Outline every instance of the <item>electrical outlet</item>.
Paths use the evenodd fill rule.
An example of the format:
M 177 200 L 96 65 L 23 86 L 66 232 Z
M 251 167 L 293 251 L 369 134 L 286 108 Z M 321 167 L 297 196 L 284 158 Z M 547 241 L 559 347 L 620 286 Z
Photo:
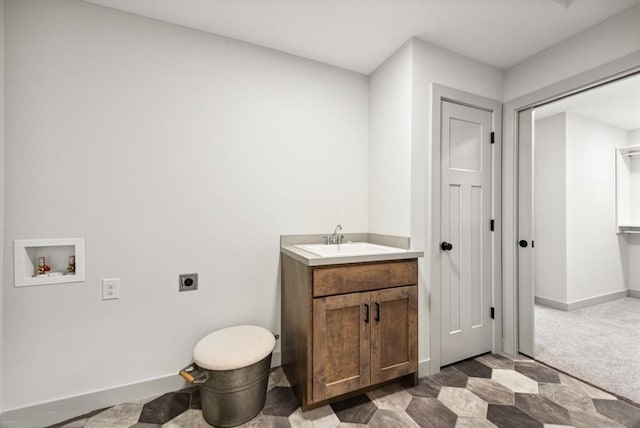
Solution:
M 119 278 L 113 278 L 111 279 L 103 279 L 102 284 L 102 300 L 110 300 L 119 299 L 119 289 L 120 285 Z
M 179 274 L 179 292 L 185 291 L 196 290 L 198 289 L 198 273 L 191 273 L 187 274 Z

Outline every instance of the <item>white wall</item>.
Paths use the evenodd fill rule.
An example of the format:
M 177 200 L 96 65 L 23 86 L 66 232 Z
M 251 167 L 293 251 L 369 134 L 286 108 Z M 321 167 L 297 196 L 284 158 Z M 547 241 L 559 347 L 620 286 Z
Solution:
M 417 39 L 411 39 L 371 74 L 369 86 L 370 97 L 369 108 L 370 113 L 369 136 L 370 143 L 369 174 L 370 179 L 369 224 L 371 232 L 415 236 L 420 235 L 420 240 L 424 239 L 423 232 L 417 233 L 411 231 L 424 221 L 424 207 L 420 209 L 415 204 L 423 204 L 429 167 L 426 163 L 431 141 L 431 84 L 436 83 L 494 99 L 502 99 L 502 70 L 467 58 Z
M 564 304 L 568 304 L 628 289 L 629 279 L 628 245 L 624 236 L 615 234 L 615 148 L 627 145 L 627 131 L 571 113 L 555 115 L 535 122 L 535 240 L 536 244 L 535 277 L 535 296 Z
M 635 156 L 630 159 L 631 180 L 630 181 L 632 194 L 636 196 L 631 198 L 631 218 L 635 225 L 636 224 L 640 223 L 640 196 L 638 196 L 640 193 L 640 156 Z M 640 129 L 636 129 L 628 132 L 628 145 L 640 145 Z
M 628 235 L 627 238 L 629 254 L 629 288 L 640 294 L 640 235 Z M 632 160 L 633 164 L 632 189 L 640 189 L 640 156 L 635 156 Z M 628 132 L 628 145 L 640 145 L 640 129 L 636 129 Z M 635 192 L 636 198 L 632 198 L 633 206 L 635 218 L 640 218 L 640 195 Z
M 627 245 L 623 237 L 616 234 L 615 223 L 615 148 L 627 145 L 627 134 L 625 130 L 608 125 L 574 114 L 567 114 L 567 167 L 566 174 L 567 252 L 567 300 L 571 302 L 627 289 L 626 281 Z
M 504 88 L 504 100 L 508 101 L 555 83 L 580 73 L 586 71 L 636 52 L 640 51 L 640 5 L 637 5 L 562 42 L 506 70 Z
M 440 144 L 432 141 L 432 99 L 434 83 L 446 86 L 478 95 L 498 100 L 502 99 L 503 71 L 497 68 L 462 56 L 414 38 L 412 44 L 413 59 L 412 70 L 413 76 L 412 80 L 413 90 L 412 110 L 411 215 L 411 235 L 412 243 L 425 251 L 425 256 L 421 261 L 421 275 L 425 292 L 421 296 L 420 328 L 424 335 L 424 340 L 420 342 L 420 350 L 427 358 L 434 358 L 431 354 L 432 345 L 428 342 L 429 332 L 432 327 L 429 322 L 429 305 L 439 304 L 430 299 L 431 289 L 428 279 L 436 256 L 439 252 L 438 248 L 440 233 L 431 229 L 433 212 L 440 209 L 440 201 L 434 201 L 431 195 L 432 177 L 431 172 L 433 144 Z M 432 328 L 439 328 L 439 321 Z
M 4 119 L 5 115 L 4 102 L 4 72 L 5 68 L 4 41 L 5 26 L 4 17 L 4 0 L 0 0 L 0 243 L 4 243 L 4 213 L 5 181 L 4 166 L 5 164 L 4 145 Z M 4 315 L 6 312 L 4 308 L 4 287 L 0 286 L 0 310 L 3 312 L 0 315 L 0 414 L 3 410 L 3 390 L 2 386 L 4 382 L 3 362 L 4 352 Z M 4 274 L 3 253 L 3 245 L 0 245 L 0 281 Z
M 407 42 L 378 68 L 370 77 L 369 84 L 369 227 L 372 232 L 400 236 L 410 236 L 411 164 L 411 102 L 412 98 L 411 75 L 411 66 L 412 56 L 411 43 Z
M 496 68 L 459 55 L 417 39 L 412 39 L 370 76 L 370 150 L 369 169 L 371 198 L 369 206 L 370 232 L 409 235 L 413 247 L 425 250 L 425 256 L 420 262 L 419 347 L 419 358 L 422 363 L 430 358 L 429 329 L 429 300 L 430 290 L 427 280 L 430 270 L 431 248 L 434 243 L 429 225 L 431 221 L 431 210 L 440 205 L 430 203 L 431 123 L 431 106 L 432 84 L 436 83 L 495 99 L 502 99 L 502 71 Z M 402 106 L 407 100 L 411 102 L 408 121 L 406 106 Z M 384 184 L 377 180 L 382 177 L 390 180 Z M 406 93 L 408 81 L 411 85 L 410 94 Z M 391 201 L 398 205 L 384 205 Z
M 216 328 L 241 323 L 257 323 L 279 332 L 279 234 L 329 232 L 340 222 L 347 232 L 368 231 L 367 77 L 221 37 L 73 0 L 8 1 L 6 6 L 6 213 L 5 266 L 11 266 L 13 239 L 84 236 L 86 240 L 86 279 L 85 283 L 13 289 L 11 268 L 4 272 L 5 311 L 4 410 L 173 374 L 190 360 L 194 342 Z M 101 302 L 101 278 L 120 277 L 121 299 Z M 200 291 L 177 293 L 177 276 L 185 272 L 200 272 Z
M 628 247 L 629 273 L 629 287 L 635 297 L 640 297 L 640 236 L 636 235 L 627 237 Z
M 463 56 L 418 39 L 413 38 L 412 44 L 414 59 L 414 82 L 422 81 L 439 84 L 493 99 L 500 100 L 503 94 L 503 70 L 498 68 Z M 414 114 L 421 114 L 415 110 L 416 105 L 414 105 Z M 427 90 L 426 85 L 421 89 Z M 417 96 L 426 94 L 414 94 Z M 423 124 L 429 121 L 422 121 Z
M 566 183 L 566 115 L 562 113 L 535 121 L 534 144 L 534 207 L 535 253 L 535 296 L 559 302 L 567 303 L 567 282 L 566 201 L 567 196 Z
M 640 192 L 640 157 L 636 155 L 630 159 L 630 175 L 631 191 L 633 195 L 638 195 Z M 630 207 L 631 211 L 631 221 L 635 224 L 640 224 L 640 197 L 636 196 L 635 198 L 631 198 L 631 203 Z

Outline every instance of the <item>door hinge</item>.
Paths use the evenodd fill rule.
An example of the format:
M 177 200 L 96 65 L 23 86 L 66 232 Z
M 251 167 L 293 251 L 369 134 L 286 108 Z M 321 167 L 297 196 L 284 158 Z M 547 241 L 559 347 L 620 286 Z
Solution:
M 490 137 L 490 143 L 493 144 L 495 143 L 495 132 L 492 131 Z
M 492 307 L 490 309 L 490 315 L 491 319 L 495 319 L 495 309 L 496 308 Z
M 490 221 L 490 230 L 493 231 L 495 230 L 495 221 L 496 220 L 492 219 Z

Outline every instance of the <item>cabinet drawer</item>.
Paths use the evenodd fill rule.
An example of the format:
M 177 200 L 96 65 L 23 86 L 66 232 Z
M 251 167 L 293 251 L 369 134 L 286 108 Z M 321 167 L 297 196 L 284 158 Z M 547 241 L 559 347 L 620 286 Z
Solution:
M 313 274 L 313 296 L 317 297 L 363 291 L 417 284 L 417 260 L 408 260 L 410 261 L 390 262 L 348 266 L 326 267 L 314 269 Z

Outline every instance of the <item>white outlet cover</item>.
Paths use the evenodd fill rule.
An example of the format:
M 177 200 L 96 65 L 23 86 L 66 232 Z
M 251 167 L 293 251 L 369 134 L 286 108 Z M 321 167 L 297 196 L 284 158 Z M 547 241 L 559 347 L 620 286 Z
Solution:
M 109 279 L 102 279 L 102 300 L 112 300 L 119 299 L 119 289 L 120 285 L 119 278 L 113 278 Z

